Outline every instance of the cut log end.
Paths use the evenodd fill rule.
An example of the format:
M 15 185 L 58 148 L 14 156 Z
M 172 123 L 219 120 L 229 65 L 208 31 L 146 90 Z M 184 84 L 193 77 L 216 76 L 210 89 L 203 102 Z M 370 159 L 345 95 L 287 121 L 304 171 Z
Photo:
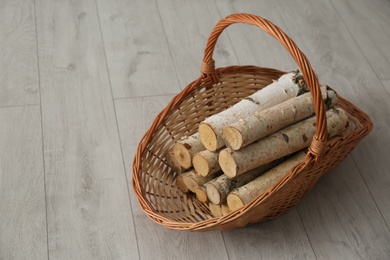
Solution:
M 221 210 L 222 216 L 225 216 L 229 214 L 230 212 L 231 214 L 231 211 L 226 203 L 222 203 L 224 204 L 221 204 Z
M 165 155 L 165 158 L 168 165 L 175 173 L 180 174 L 184 172 L 184 168 L 178 163 L 174 155 L 173 150 L 174 149 L 170 149 Z
M 237 176 L 237 165 L 232 155 L 229 151 L 230 150 L 222 150 L 219 155 L 219 163 L 223 172 L 230 178 Z
M 173 148 L 174 154 L 177 161 L 184 169 L 187 169 L 191 167 L 192 166 L 191 155 L 187 148 L 186 148 L 184 144 L 178 143 L 176 143 Z
M 208 124 L 202 123 L 199 126 L 199 133 L 201 141 L 203 145 L 207 150 L 212 151 L 216 151 L 218 148 L 218 142 L 217 137 L 215 133 L 212 128 Z
M 178 175 L 176 178 L 176 183 L 180 191 L 184 192 L 182 193 L 187 193 L 188 191 L 188 187 L 184 184 L 183 180 L 183 176 L 182 175 Z
M 211 214 L 215 217 L 222 217 L 222 213 L 221 206 L 217 204 L 209 203 L 209 207 Z
M 240 197 L 234 194 L 235 193 L 230 193 L 227 198 L 227 202 L 228 206 L 231 211 L 235 211 L 235 210 L 239 209 L 244 206 L 244 204 Z
M 206 189 L 207 196 L 212 203 L 216 204 L 220 204 L 221 202 L 221 198 L 220 194 L 218 190 L 213 184 L 209 183 L 205 185 Z
M 199 154 L 195 154 L 197 155 L 194 155 L 192 163 L 193 163 L 194 168 L 198 174 L 199 174 L 202 176 L 206 176 L 210 173 L 211 169 L 210 169 L 208 161 L 201 155 Z
M 186 187 L 191 191 L 195 193 L 197 188 L 199 188 L 199 184 L 190 176 L 183 176 L 183 182 Z
M 199 188 L 195 190 L 195 193 L 198 200 L 203 203 L 207 203 L 208 201 L 208 199 L 205 188 L 201 186 Z
M 243 140 L 242 136 L 243 136 L 239 130 L 233 127 L 227 127 L 223 130 L 223 134 L 222 136 L 225 142 L 226 146 L 234 150 L 239 150 L 243 145 L 244 140 Z

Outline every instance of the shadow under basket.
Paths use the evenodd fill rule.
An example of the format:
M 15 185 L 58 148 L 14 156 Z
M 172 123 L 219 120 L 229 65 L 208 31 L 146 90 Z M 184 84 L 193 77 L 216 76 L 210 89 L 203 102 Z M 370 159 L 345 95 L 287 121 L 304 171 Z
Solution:
M 132 185 L 141 207 L 149 218 L 161 225 L 172 229 L 193 231 L 224 230 L 248 225 L 277 217 L 298 204 L 304 195 L 308 193 L 322 176 L 337 166 L 371 130 L 373 126 L 368 116 L 354 105 L 339 96 L 339 101 L 337 107 L 344 109 L 356 126 L 354 130 L 343 136 L 338 136 L 328 140 L 327 136 L 325 110 L 318 81 L 308 61 L 292 40 L 277 27 L 270 22 L 260 17 L 248 14 L 234 14 L 223 19 L 216 25 L 210 37 L 206 47 L 201 76 L 189 85 L 173 99 L 157 117 L 140 142 L 134 159 Z M 243 23 L 258 26 L 275 38 L 287 49 L 297 63 L 312 94 L 316 109 L 317 131 L 309 148 L 304 162 L 291 169 L 289 173 L 275 185 L 240 209 L 218 218 L 212 216 L 207 204 L 198 201 L 195 195 L 182 193 L 176 183 L 176 174 L 168 165 L 165 158 L 165 154 L 174 144 L 179 139 L 197 132 L 199 124 L 206 118 L 227 108 L 278 79 L 284 72 L 274 69 L 251 66 L 236 66 L 214 69 L 212 55 L 218 37 L 224 29 L 234 23 Z

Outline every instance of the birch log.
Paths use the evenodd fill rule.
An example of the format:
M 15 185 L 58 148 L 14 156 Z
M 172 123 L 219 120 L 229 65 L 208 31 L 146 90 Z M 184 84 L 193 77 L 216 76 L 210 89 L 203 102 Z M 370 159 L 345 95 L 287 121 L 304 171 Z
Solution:
M 215 178 L 222 174 L 222 171 L 217 172 L 204 177 L 198 174 L 193 170 L 191 170 L 183 174 L 183 181 L 187 188 L 191 191 L 195 193 L 196 191 L 200 186 L 214 178 Z
M 208 201 L 207 192 L 206 194 L 206 189 L 203 185 L 199 185 L 199 186 L 196 190 L 195 188 L 195 193 L 198 200 L 203 203 L 207 203 Z
M 201 175 L 202 176 L 206 176 L 221 170 L 220 166 L 218 162 L 218 152 L 213 152 L 206 150 L 205 150 L 198 153 L 193 156 L 193 166 L 197 173 Z
M 211 203 L 210 201 L 209 203 L 209 207 L 211 214 L 215 217 L 222 217 L 222 214 L 221 205 Z
M 215 204 L 220 204 L 226 200 L 227 196 L 232 190 L 245 184 L 251 181 L 272 168 L 279 164 L 283 160 L 277 160 L 256 168 L 241 175 L 234 178 L 230 178 L 224 174 L 210 181 L 205 184 L 207 196 L 210 201 Z
M 178 174 L 180 174 L 184 172 L 184 168 L 178 163 L 175 156 L 174 157 L 173 149 L 171 149 L 165 154 L 165 158 L 168 165 L 172 170 Z
M 223 136 L 226 146 L 234 150 L 238 150 L 246 146 L 287 126 L 312 116 L 315 114 L 315 108 L 311 93 L 305 93 L 305 94 L 295 97 L 267 109 L 257 112 L 246 118 L 240 120 L 223 129 Z M 321 87 L 322 95 L 326 108 L 327 109 L 334 107 L 338 101 L 336 93 L 332 90 L 328 89 L 325 87 Z
M 188 191 L 188 189 L 186 185 L 184 184 L 183 180 L 183 176 L 184 175 L 180 174 L 176 177 L 176 183 L 180 191 L 184 192 L 182 193 L 187 193 Z
M 226 203 L 222 203 L 221 206 L 221 212 L 222 216 L 224 216 L 230 213 L 231 212 L 232 212 L 228 206 L 229 205 L 225 202 Z
M 277 183 L 294 167 L 305 160 L 306 153 L 300 152 L 295 155 L 284 162 L 275 167 L 269 171 L 246 184 L 232 191 L 227 197 L 227 202 L 228 206 L 231 211 L 237 210 L 250 202 L 255 198 Z
M 192 159 L 193 155 L 205 149 L 201 142 L 199 137 L 199 133 L 196 133 L 188 137 L 184 137 L 184 138 L 176 142 L 173 148 L 173 152 L 178 163 L 185 169 L 189 169 L 192 165 Z
M 298 75 L 299 71 L 297 71 L 285 74 L 271 84 L 242 100 L 231 107 L 221 112 L 207 118 L 199 125 L 199 132 L 201 141 L 207 150 L 214 151 L 224 146 L 224 142 L 222 136 L 223 128 L 237 121 L 242 118 L 245 118 L 256 112 L 273 106 L 291 98 L 298 96 L 306 88 L 301 76 Z
M 261 165 L 265 164 L 282 157 L 293 153 L 309 146 L 316 131 L 316 126 L 315 117 L 311 117 L 272 134 L 238 151 L 234 151 L 229 148 L 221 150 L 219 157 L 219 161 L 221 168 L 226 175 L 231 178 L 242 174 Z M 349 123 L 347 113 L 343 110 L 339 108 L 330 110 L 326 112 L 327 121 L 327 129 L 329 138 L 340 134 L 349 127 Z

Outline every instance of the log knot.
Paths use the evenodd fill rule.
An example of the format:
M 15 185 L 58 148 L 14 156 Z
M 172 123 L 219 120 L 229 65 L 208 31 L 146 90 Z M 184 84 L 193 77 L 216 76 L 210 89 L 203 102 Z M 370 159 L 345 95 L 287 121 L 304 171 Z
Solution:
M 322 156 L 325 152 L 327 147 L 327 143 L 326 141 L 322 141 L 318 140 L 316 136 L 314 136 L 312 140 L 312 142 L 309 148 L 309 152 L 315 156 L 316 158 Z

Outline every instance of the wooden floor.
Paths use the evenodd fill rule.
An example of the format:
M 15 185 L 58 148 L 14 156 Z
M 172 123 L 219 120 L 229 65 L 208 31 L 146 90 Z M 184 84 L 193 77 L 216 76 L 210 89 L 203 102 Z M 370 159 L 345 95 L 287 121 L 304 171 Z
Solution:
M 149 0 L 0 0 L 0 259 L 390 259 L 390 0 L 282 0 L 232 1 Z M 247 12 L 263 16 L 281 27 L 297 44 L 310 60 L 321 82 L 329 85 L 370 115 L 375 128 L 336 170 L 325 176 L 298 206 L 275 220 L 223 232 L 193 233 L 169 230 L 154 223 L 141 210 L 130 185 L 132 161 L 138 142 L 155 117 L 174 95 L 199 76 L 204 47 L 209 34 L 219 19 L 230 13 Z M 217 66 L 249 64 L 291 71 L 297 66 L 277 42 L 257 28 L 243 25 L 233 25 L 220 37 L 214 56 Z

